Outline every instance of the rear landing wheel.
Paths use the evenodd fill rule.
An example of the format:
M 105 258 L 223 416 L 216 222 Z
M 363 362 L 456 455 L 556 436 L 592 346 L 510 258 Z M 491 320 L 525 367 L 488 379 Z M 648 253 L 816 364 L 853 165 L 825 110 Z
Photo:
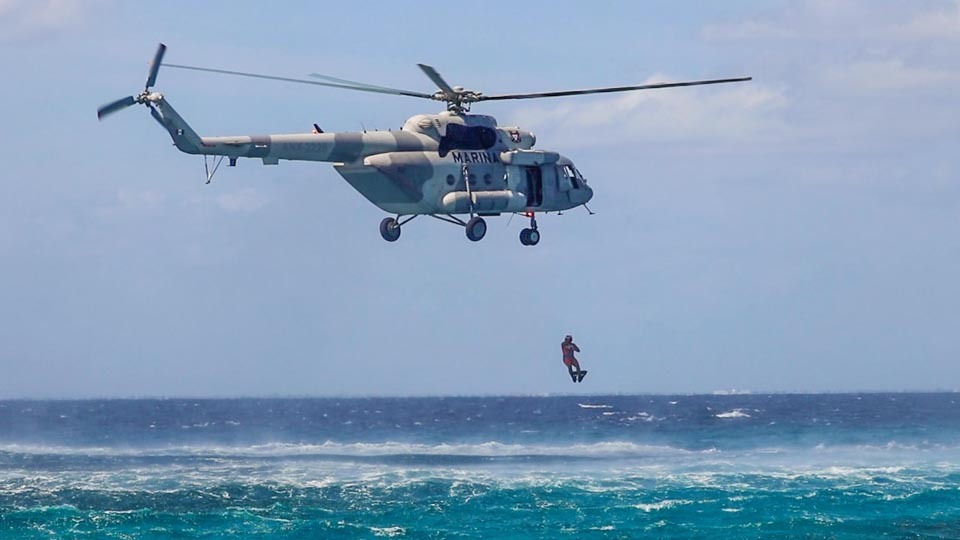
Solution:
M 400 226 L 396 219 L 388 217 L 382 220 L 380 224 L 380 233 L 384 240 L 389 242 L 393 242 L 399 239 L 401 232 Z
M 487 228 L 487 226 L 484 219 L 480 217 L 474 217 L 468 221 L 466 225 L 466 235 L 468 239 L 475 242 L 481 240 L 485 235 Z

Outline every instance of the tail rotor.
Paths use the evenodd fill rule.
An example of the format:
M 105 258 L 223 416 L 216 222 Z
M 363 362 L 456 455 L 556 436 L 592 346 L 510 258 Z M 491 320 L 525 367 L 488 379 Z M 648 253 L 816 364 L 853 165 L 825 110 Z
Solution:
M 105 117 L 131 106 L 139 103 L 146 104 L 150 101 L 151 95 L 150 89 L 155 85 L 157 78 L 159 69 L 162 64 L 162 60 L 166 50 L 166 46 L 160 42 L 152 60 L 144 88 L 143 92 L 135 96 L 128 96 L 111 102 L 100 107 L 97 111 L 98 119 L 102 120 Z

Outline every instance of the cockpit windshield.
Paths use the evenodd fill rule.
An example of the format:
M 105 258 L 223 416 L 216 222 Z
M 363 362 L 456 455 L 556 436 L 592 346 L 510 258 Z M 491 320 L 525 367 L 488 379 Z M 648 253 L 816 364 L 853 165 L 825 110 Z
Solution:
M 580 189 L 581 185 L 585 183 L 585 180 L 580 172 L 571 164 L 566 164 L 559 168 L 562 175 L 569 179 L 574 189 Z

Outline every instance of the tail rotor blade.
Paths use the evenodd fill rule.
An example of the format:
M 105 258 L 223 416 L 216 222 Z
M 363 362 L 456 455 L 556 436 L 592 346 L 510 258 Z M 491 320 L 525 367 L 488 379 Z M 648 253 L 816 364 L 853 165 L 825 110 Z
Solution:
M 132 105 L 136 104 L 136 100 L 133 96 L 129 96 L 104 105 L 99 108 L 97 112 L 98 116 L 98 119 L 102 120 L 105 117 L 116 112 Z
M 150 67 L 145 87 L 145 89 L 151 88 L 156 82 L 159 69 L 162 63 L 162 60 L 166 50 L 166 45 L 160 42 Z

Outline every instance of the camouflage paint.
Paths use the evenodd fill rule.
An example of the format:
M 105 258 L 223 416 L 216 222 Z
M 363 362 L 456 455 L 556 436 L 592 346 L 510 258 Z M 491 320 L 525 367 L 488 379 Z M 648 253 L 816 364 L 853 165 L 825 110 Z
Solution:
M 372 203 L 387 212 L 403 215 L 426 214 L 462 214 L 470 212 L 558 211 L 572 208 L 588 202 L 592 197 L 592 190 L 582 180 L 579 188 L 561 180 L 557 169 L 572 162 L 554 152 L 534 151 L 535 134 L 515 127 L 498 127 L 494 118 L 486 115 L 454 114 L 447 112 L 434 115 L 417 115 L 407 120 L 401 131 L 284 134 L 251 136 L 199 137 L 161 94 L 154 94 L 149 102 L 158 120 L 169 133 L 178 149 L 190 154 L 262 159 L 264 164 L 275 164 L 282 160 L 330 162 L 346 181 Z M 486 150 L 453 150 L 443 157 L 438 154 L 439 141 L 451 123 L 469 126 L 484 126 L 496 130 L 497 142 Z M 524 167 L 539 167 L 542 180 L 543 203 L 536 207 L 525 207 L 527 184 Z

